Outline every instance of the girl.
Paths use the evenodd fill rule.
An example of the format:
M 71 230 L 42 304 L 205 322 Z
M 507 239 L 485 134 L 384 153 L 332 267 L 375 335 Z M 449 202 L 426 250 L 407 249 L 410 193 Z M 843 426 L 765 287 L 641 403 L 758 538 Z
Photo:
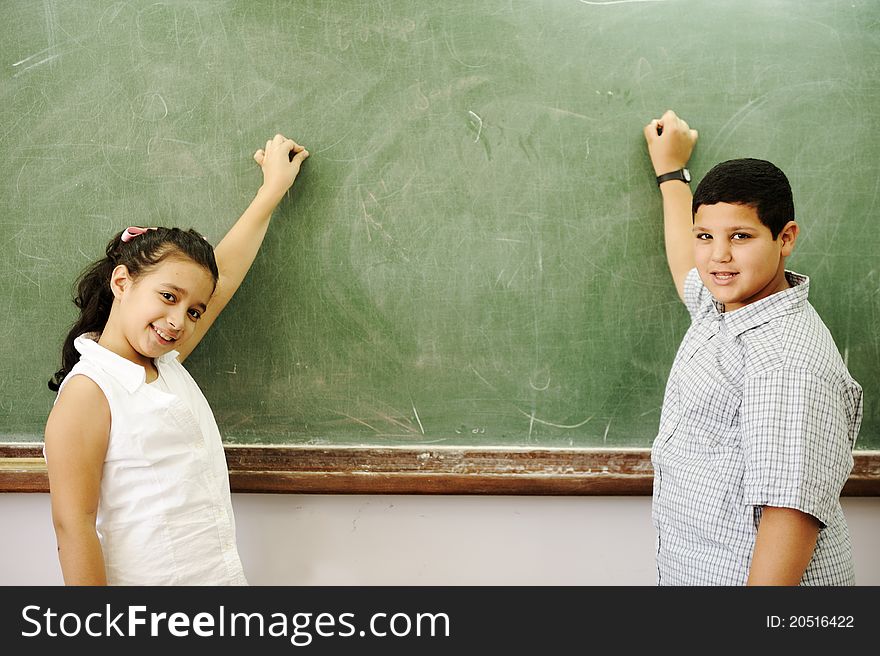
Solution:
M 75 303 L 82 313 L 63 344 L 62 366 L 49 385 L 59 393 L 46 425 L 45 440 L 53 519 L 64 580 L 67 585 L 209 585 L 246 584 L 236 545 L 228 477 L 221 438 L 208 403 L 181 363 L 198 344 L 240 285 L 264 238 L 273 211 L 292 184 L 309 152 L 279 133 L 253 156 L 262 169 L 263 183 L 253 201 L 215 250 L 194 230 L 129 228 L 116 235 L 106 248 L 106 257 L 88 268 L 79 279 Z

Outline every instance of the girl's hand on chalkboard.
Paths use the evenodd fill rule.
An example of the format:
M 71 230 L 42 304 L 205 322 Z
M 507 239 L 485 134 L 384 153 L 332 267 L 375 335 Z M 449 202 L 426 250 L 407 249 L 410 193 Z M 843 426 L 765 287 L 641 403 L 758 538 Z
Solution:
M 644 129 L 644 134 L 647 142 L 649 153 L 656 175 L 661 175 L 686 167 L 698 137 L 698 131 L 689 128 L 688 124 L 671 110 L 667 110 L 661 118 L 652 120 Z
M 276 134 L 274 138 L 266 142 L 265 148 L 257 150 L 254 155 L 254 159 L 261 167 L 263 174 L 263 184 L 260 190 L 273 197 L 278 202 L 293 184 L 300 170 L 302 163 L 309 155 L 308 151 L 302 146 L 280 134 Z

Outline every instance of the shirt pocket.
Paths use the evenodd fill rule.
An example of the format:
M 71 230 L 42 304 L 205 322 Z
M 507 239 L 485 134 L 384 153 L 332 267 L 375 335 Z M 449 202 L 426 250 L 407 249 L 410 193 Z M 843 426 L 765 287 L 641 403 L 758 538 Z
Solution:
M 698 442 L 706 448 L 712 451 L 734 447 L 738 447 L 740 439 L 740 416 L 742 403 L 741 398 L 731 394 L 723 393 L 718 393 L 710 399 L 691 409 L 692 417 L 691 425 L 695 427 L 694 436 Z

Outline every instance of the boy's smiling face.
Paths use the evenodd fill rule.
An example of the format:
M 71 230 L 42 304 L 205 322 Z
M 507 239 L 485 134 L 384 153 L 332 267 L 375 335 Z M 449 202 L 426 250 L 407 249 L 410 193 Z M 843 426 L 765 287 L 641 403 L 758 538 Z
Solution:
M 792 253 L 799 226 L 791 220 L 774 240 L 769 228 L 762 223 L 753 207 L 740 204 L 718 203 L 698 206 L 693 227 L 695 263 L 702 281 L 717 300 L 725 305 L 725 311 L 733 311 L 789 287 L 784 274 L 784 259 Z

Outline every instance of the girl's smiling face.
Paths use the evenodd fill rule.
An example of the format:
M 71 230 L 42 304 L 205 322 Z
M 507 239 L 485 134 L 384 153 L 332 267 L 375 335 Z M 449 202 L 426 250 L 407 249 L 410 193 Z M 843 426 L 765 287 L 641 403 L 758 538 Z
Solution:
M 700 205 L 695 216 L 693 230 L 695 263 L 702 281 L 717 300 L 725 305 L 726 312 L 738 309 L 788 287 L 784 272 L 784 259 L 792 252 L 798 232 L 798 225 L 791 220 L 774 240 L 769 228 L 761 222 L 755 209 L 748 205 L 724 203 Z
M 188 258 L 171 255 L 135 279 L 131 277 L 126 267 L 121 265 L 114 269 L 110 283 L 114 296 L 113 308 L 100 342 L 123 357 L 142 365 L 174 349 L 192 335 L 196 324 L 206 310 L 214 289 L 214 282 L 210 272 Z

